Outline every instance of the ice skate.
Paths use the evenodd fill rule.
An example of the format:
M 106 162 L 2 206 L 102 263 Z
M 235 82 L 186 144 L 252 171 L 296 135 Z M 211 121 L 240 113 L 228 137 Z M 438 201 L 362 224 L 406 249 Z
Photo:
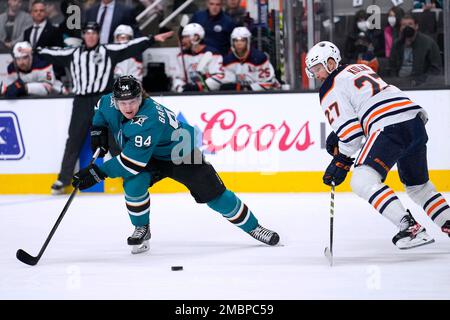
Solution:
M 279 243 L 279 235 L 275 232 L 267 229 L 259 225 L 256 228 L 249 232 L 250 235 L 257 240 L 258 240 L 266 244 L 273 246 Z
M 51 187 L 51 194 L 54 195 L 60 195 L 65 193 L 65 187 L 61 181 L 59 180 L 58 180 L 54 182 Z
M 392 240 L 395 245 L 400 249 L 409 249 L 433 243 L 434 239 L 426 233 L 426 229 L 419 224 L 415 220 L 409 212 L 404 218 L 402 218 L 401 224 L 406 226 L 406 228 L 395 235 Z
M 132 246 L 132 250 L 131 253 L 133 254 L 137 254 L 148 251 L 150 247 L 149 246 L 149 240 L 151 237 L 150 228 L 148 224 L 144 226 L 142 226 L 136 227 L 134 232 L 133 233 L 127 240 L 128 245 Z
M 450 220 L 446 221 L 444 225 L 443 225 L 441 229 L 442 231 L 442 232 L 446 233 L 450 238 Z

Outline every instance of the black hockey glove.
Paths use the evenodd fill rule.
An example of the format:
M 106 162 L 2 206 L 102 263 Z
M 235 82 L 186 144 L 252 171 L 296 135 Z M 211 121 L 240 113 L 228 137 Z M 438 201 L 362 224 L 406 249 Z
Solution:
M 98 149 L 96 148 L 100 148 L 100 153 L 98 157 L 103 158 L 106 154 L 108 151 L 109 146 L 108 141 L 108 128 L 106 127 L 99 127 L 93 126 L 90 133 L 91 139 L 91 147 L 93 154 Z
M 83 169 L 82 169 L 73 176 L 72 186 L 76 188 L 77 186 L 81 190 L 83 190 L 91 187 L 105 179 L 108 176 L 102 172 L 94 163 Z
M 332 182 L 334 182 L 336 186 L 341 184 L 345 179 L 347 174 L 354 162 L 354 159 L 346 156 L 346 155 L 339 153 L 333 159 L 327 168 L 324 174 L 323 179 L 324 184 L 331 186 Z
M 328 136 L 326 140 L 326 149 L 329 154 L 334 157 L 335 155 L 339 153 L 338 145 L 339 141 L 339 139 L 337 135 L 333 130 Z
M 199 85 L 195 84 L 188 83 L 183 86 L 183 92 L 189 92 L 200 91 Z
M 19 97 L 28 95 L 27 94 L 26 86 L 25 84 L 21 79 L 17 79 L 17 80 L 8 86 L 6 90 L 6 97 L 11 98 Z

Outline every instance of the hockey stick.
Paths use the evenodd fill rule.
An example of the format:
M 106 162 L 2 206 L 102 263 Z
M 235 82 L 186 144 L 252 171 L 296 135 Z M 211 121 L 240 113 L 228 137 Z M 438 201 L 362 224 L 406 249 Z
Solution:
M 181 37 L 182 39 L 181 31 L 189 22 L 189 17 L 185 14 L 184 14 L 181 19 L 180 23 L 179 32 L 178 39 L 179 37 L 179 45 L 182 63 L 183 71 L 183 73 L 185 77 L 186 82 L 188 81 L 188 77 L 186 69 L 185 59 L 184 58 L 182 42 Z
M 17 259 L 24 263 L 32 266 L 36 265 L 42 256 L 50 241 L 68 209 L 79 189 L 76 187 L 72 192 L 60 215 L 57 220 L 46 240 L 39 253 L 36 257 L 32 256 L 20 248 L 16 253 Z M 97 158 L 99 154 L 101 149 L 97 148 L 89 164 L 90 165 L 94 163 Z
M 330 212 L 330 246 L 325 248 L 324 253 L 329 261 L 331 267 L 333 264 L 333 233 L 334 213 L 334 203 L 335 187 L 334 180 L 331 185 L 331 191 Z
M 206 68 L 211 60 L 213 56 L 212 52 L 211 51 L 207 51 L 200 60 L 198 64 L 197 63 L 196 71 L 202 85 L 205 89 L 205 91 L 209 91 L 207 86 L 203 75 L 205 71 Z

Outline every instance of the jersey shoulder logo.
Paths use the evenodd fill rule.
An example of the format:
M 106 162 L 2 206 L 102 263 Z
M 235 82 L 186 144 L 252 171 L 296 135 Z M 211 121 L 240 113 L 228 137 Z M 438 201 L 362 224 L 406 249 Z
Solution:
M 135 116 L 131 121 L 131 124 L 136 124 L 142 127 L 144 122 L 148 119 L 148 117 L 144 115 L 139 115 Z

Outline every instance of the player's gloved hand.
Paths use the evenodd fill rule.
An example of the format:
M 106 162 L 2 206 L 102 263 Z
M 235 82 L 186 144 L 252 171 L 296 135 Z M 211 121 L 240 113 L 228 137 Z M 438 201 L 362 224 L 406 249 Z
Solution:
M 329 154 L 334 157 L 335 155 L 339 153 L 338 145 L 339 141 L 339 139 L 337 135 L 333 130 L 328 136 L 326 140 L 326 149 Z
M 183 92 L 190 91 L 201 91 L 198 85 L 196 84 L 195 84 L 188 83 L 183 86 Z
M 17 80 L 8 86 L 6 90 L 6 97 L 11 98 L 17 97 L 24 96 L 27 94 L 26 86 L 24 82 L 20 79 L 17 79 Z
M 98 149 L 96 148 L 100 148 L 100 153 L 98 157 L 103 158 L 106 154 L 108 151 L 109 146 L 108 141 L 108 127 L 93 126 L 90 132 L 91 140 L 91 147 L 93 154 Z
M 324 184 L 331 186 L 332 182 L 334 182 L 336 186 L 341 184 L 345 179 L 347 174 L 354 162 L 354 159 L 346 156 L 346 155 L 340 153 L 335 155 L 333 159 L 327 168 L 324 174 L 323 179 Z
M 102 172 L 94 163 L 83 169 L 82 169 L 73 176 L 72 186 L 76 188 L 77 186 L 81 190 L 83 190 L 91 187 L 105 179 L 108 176 Z

